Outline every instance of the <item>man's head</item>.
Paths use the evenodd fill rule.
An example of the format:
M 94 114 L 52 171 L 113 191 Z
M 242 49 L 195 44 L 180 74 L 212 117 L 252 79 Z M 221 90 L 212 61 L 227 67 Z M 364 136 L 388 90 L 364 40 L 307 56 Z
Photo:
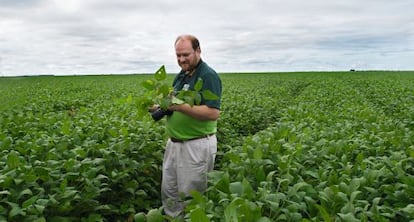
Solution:
M 200 60 L 201 56 L 200 57 L 201 53 L 200 45 L 198 40 L 195 36 L 189 35 L 180 35 L 182 36 L 178 36 L 175 42 L 175 48 L 178 65 L 182 68 L 183 71 L 192 71 L 196 66 Z

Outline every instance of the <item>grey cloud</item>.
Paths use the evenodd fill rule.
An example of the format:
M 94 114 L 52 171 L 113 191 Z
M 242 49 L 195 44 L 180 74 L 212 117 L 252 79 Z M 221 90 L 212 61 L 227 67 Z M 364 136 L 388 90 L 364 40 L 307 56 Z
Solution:
M 41 4 L 42 0 L 1 0 L 0 3 L 0 8 L 25 8 L 23 7 L 33 6 Z
M 0 37 L 1 73 L 19 74 L 38 73 L 132 73 L 152 72 L 162 64 L 166 65 L 168 70 L 173 73 L 179 69 L 175 60 L 173 41 L 179 33 L 194 33 L 201 39 L 202 57 L 220 71 L 237 71 L 272 70 L 276 71 L 315 70 L 336 70 L 347 69 L 351 66 L 362 68 L 404 67 L 414 69 L 412 63 L 414 47 L 414 17 L 409 9 L 414 7 L 414 3 L 409 0 L 390 2 L 385 0 L 349 1 L 293 0 L 289 1 L 273 0 L 261 0 L 254 2 L 248 0 L 230 1 L 213 0 L 194 3 L 189 0 L 165 1 L 147 1 L 71 0 L 67 1 L 49 0 L 15 1 L 5 0 L 0 3 L 0 30 L 5 30 Z

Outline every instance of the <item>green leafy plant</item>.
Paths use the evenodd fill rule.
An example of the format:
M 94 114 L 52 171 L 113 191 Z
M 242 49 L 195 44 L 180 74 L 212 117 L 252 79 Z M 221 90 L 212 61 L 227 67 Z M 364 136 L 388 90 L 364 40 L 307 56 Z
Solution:
M 174 92 L 170 84 L 165 82 L 167 77 L 167 73 L 164 64 L 154 73 L 154 79 L 148 79 L 142 82 L 142 86 L 147 90 L 146 94 L 143 96 L 141 105 L 145 109 L 155 104 L 158 104 L 162 110 L 167 110 L 170 105 L 176 104 L 180 104 L 199 105 L 201 102 L 202 98 L 209 100 L 217 100 L 218 96 L 213 93 L 209 90 L 203 90 L 203 81 L 200 77 L 196 83 L 193 90 L 181 90 L 177 92 Z
M 316 73 L 266 74 L 222 74 L 221 78 L 225 87 L 217 136 L 219 141 L 215 170 L 209 174 L 209 187 L 205 193 L 193 193 L 183 221 L 410 221 L 414 216 L 414 112 L 414 72 Z M 96 76 L 0 78 L 0 221 L 162 221 L 177 221 L 162 214 L 160 187 L 165 128 L 155 125 L 152 120 L 139 118 L 136 100 L 146 94 L 152 106 L 155 97 L 139 84 L 147 79 L 148 75 L 104 75 Z

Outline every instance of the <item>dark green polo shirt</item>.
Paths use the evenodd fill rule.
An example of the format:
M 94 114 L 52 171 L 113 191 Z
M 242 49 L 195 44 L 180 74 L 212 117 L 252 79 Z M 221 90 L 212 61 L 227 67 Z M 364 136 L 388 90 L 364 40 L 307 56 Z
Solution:
M 200 105 L 206 105 L 213 108 L 220 109 L 222 88 L 221 80 L 216 72 L 204 62 L 201 59 L 200 61 L 191 77 L 187 75 L 182 71 L 176 76 L 173 82 L 174 91 L 179 91 L 187 89 L 194 90 L 194 85 L 200 77 L 203 81 L 203 85 L 201 91 L 205 90 L 209 90 L 220 98 L 217 100 L 209 100 L 202 98 Z M 167 118 L 166 131 L 168 136 L 184 140 L 195 138 L 217 132 L 217 121 L 202 121 L 193 118 L 180 112 L 175 112 Z

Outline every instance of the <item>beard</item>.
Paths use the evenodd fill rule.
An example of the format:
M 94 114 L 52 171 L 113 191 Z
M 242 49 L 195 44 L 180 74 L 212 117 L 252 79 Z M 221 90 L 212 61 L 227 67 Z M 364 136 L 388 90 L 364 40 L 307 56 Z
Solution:
M 179 65 L 183 71 L 191 71 L 196 67 L 197 63 L 196 61 L 189 61 L 187 62 L 183 62 L 179 63 Z
M 186 63 L 181 63 L 180 66 L 183 71 L 188 71 L 192 70 L 193 65 L 192 67 L 190 64 Z

